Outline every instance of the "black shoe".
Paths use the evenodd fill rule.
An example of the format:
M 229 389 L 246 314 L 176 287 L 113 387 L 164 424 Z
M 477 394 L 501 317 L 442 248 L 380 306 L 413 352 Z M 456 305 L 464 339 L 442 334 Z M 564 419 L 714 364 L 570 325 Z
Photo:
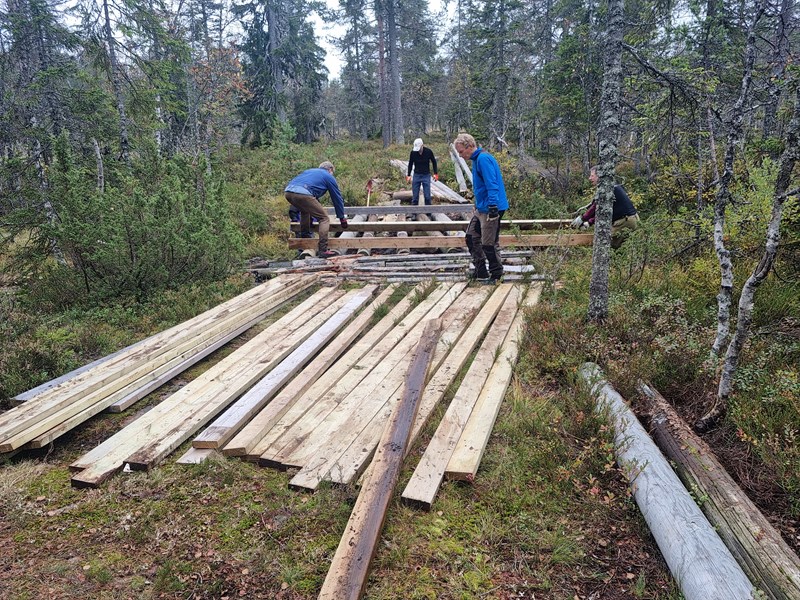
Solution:
M 501 276 L 500 278 L 490 277 L 483 279 L 479 280 L 481 284 L 486 285 L 494 286 L 499 284 L 503 281 Z
M 335 251 L 330 250 L 326 250 L 326 251 L 317 253 L 318 258 L 329 259 L 338 256 L 340 254 Z

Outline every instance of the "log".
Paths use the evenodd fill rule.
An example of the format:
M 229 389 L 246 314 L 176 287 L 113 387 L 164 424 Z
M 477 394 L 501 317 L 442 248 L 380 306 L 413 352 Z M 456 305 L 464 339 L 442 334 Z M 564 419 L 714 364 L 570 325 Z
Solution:
M 597 400 L 597 411 L 608 413 L 614 432 L 617 462 L 626 473 L 635 499 L 668 565 L 686 600 L 747 600 L 755 598 L 754 588 L 730 552 L 684 487 L 666 460 L 623 399 L 603 378 L 601 369 L 595 363 L 584 363 L 579 373 Z
M 401 222 L 387 220 L 379 221 L 372 219 L 379 215 L 370 215 L 369 222 L 359 222 L 353 221 L 349 223 L 348 231 L 378 232 L 421 231 L 447 231 L 458 232 L 462 237 L 469 224 L 470 220 L 452 220 L 445 213 L 429 211 L 434 217 L 434 221 L 411 221 Z M 538 229 L 553 230 L 566 227 L 570 224 L 570 220 L 554 219 L 517 219 L 513 220 L 501 220 L 500 225 L 501 229 L 507 229 L 534 230 Z M 337 222 L 331 222 L 331 232 L 337 232 L 342 231 L 341 225 Z M 290 227 L 292 232 L 299 232 L 300 224 L 294 223 Z M 318 231 L 318 224 L 313 224 L 312 231 Z M 256 270 L 263 267 L 253 266 L 248 270 Z M 287 268 L 285 264 L 278 268 Z
M 393 248 L 397 249 L 406 248 L 463 248 L 465 244 L 464 238 L 448 237 L 436 239 L 431 238 L 427 239 L 418 237 L 405 239 L 398 237 L 345 239 L 335 238 L 329 239 L 329 247 L 334 250 L 368 248 Z M 499 242 L 502 247 L 540 247 L 563 246 L 590 246 L 593 242 L 593 234 L 577 234 L 562 234 L 501 235 Z M 315 248 L 318 240 L 311 239 L 291 238 L 287 241 L 289 248 L 294 249 Z
M 473 183 L 472 174 L 471 170 L 464 159 L 460 157 L 456 151 L 454 144 L 451 143 L 449 147 L 451 154 L 451 156 L 455 156 L 455 159 L 458 163 L 464 175 L 469 181 L 470 185 Z
M 458 194 L 447 186 L 439 182 L 432 180 L 431 185 L 432 195 L 435 191 L 447 198 L 449 201 L 461 204 L 471 204 L 471 202 Z M 391 165 L 401 170 L 404 176 L 407 172 L 407 163 L 393 158 L 390 162 Z
M 678 474 L 685 486 L 703 499 L 701 509 L 752 582 L 772 600 L 800 600 L 800 560 L 771 524 L 725 470 L 707 444 L 695 434 L 659 392 L 644 382 L 639 382 L 639 390 L 648 400 L 653 435 L 657 444 L 675 466 Z
M 320 600 L 357 600 L 362 596 L 370 566 L 385 519 L 388 507 L 400 474 L 407 444 L 438 337 L 441 322 L 437 318 L 427 324 L 408 371 L 403 396 L 383 434 L 374 461 L 376 466 L 361 490 L 319 595 Z
M 453 144 L 450 144 L 449 149 L 450 157 L 454 164 L 454 168 L 456 179 L 459 185 L 459 192 L 464 193 L 468 191 L 468 189 L 465 178 L 464 172 L 469 171 L 466 168 L 466 163 L 460 157 L 455 150 Z M 470 182 L 472 181 L 470 172 Z

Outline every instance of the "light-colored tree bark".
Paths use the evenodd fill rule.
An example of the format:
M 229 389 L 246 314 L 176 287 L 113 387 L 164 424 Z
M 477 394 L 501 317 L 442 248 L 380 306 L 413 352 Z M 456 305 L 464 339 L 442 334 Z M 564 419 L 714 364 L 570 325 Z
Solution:
M 596 196 L 597 205 L 592 260 L 592 272 L 590 281 L 588 315 L 590 320 L 602 320 L 608 316 L 608 289 L 611 252 L 611 233 L 613 202 L 614 175 L 618 152 L 617 148 L 620 134 L 620 100 L 622 84 L 623 10 L 623 0 L 609 0 L 605 44 L 603 86 L 601 100 L 601 128 L 599 134 L 599 155 L 600 161 L 597 171 L 600 180 Z
M 127 163 L 129 162 L 130 144 L 129 145 L 128 118 L 122 91 L 121 76 L 121 72 L 116 50 L 116 42 L 112 29 L 108 3 L 108 0 L 103 0 L 102 4 L 104 23 L 104 32 L 110 66 L 109 76 L 114 96 L 119 119 L 120 156 Z

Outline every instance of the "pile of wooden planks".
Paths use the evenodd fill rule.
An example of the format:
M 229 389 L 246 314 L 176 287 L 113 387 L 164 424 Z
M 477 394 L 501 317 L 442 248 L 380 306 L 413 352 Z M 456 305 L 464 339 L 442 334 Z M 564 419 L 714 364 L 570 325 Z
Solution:
M 326 370 L 312 364 L 298 374 L 299 382 L 290 384 L 229 442 L 222 447 L 223 454 L 242 457 L 268 467 L 299 469 L 290 481 L 290 486 L 299 489 L 314 490 L 324 481 L 342 484 L 354 483 L 368 466 L 389 417 L 402 395 L 406 372 L 426 324 L 433 319 L 441 319 L 441 332 L 411 435 L 414 440 L 463 367 L 468 363 L 481 339 L 486 337 L 473 360 L 470 372 L 481 372 L 463 383 L 456 397 L 460 413 L 468 416 L 474 408 L 476 424 L 465 433 L 464 446 L 470 455 L 463 472 L 474 474 L 511 374 L 522 324 L 521 299 L 523 286 L 504 284 L 494 287 L 470 287 L 462 283 L 438 283 L 423 300 L 414 306 L 415 298 L 423 289 L 423 284 L 400 301 L 351 348 Z M 541 284 L 535 284 L 529 293 L 527 302 L 533 303 L 538 296 Z M 204 447 L 201 437 L 192 444 L 199 449 Z
M 9 452 L 24 448 L 38 448 L 44 446 L 91 417 L 107 409 L 122 410 L 280 307 L 300 292 L 314 285 L 316 277 L 289 275 L 267 282 L 182 324 L 155 335 L 112 355 L 17 397 L 20 404 L 0 415 L 0 452 Z

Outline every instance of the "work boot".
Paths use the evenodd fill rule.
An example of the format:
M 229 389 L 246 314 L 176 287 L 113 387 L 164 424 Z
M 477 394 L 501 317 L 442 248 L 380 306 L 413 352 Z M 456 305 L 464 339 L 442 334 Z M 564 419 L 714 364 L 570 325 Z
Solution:
M 326 251 L 319 252 L 317 256 L 319 257 L 317 258 L 329 259 L 334 257 L 339 256 L 339 253 L 335 251 L 331 250 L 324 250 Z

